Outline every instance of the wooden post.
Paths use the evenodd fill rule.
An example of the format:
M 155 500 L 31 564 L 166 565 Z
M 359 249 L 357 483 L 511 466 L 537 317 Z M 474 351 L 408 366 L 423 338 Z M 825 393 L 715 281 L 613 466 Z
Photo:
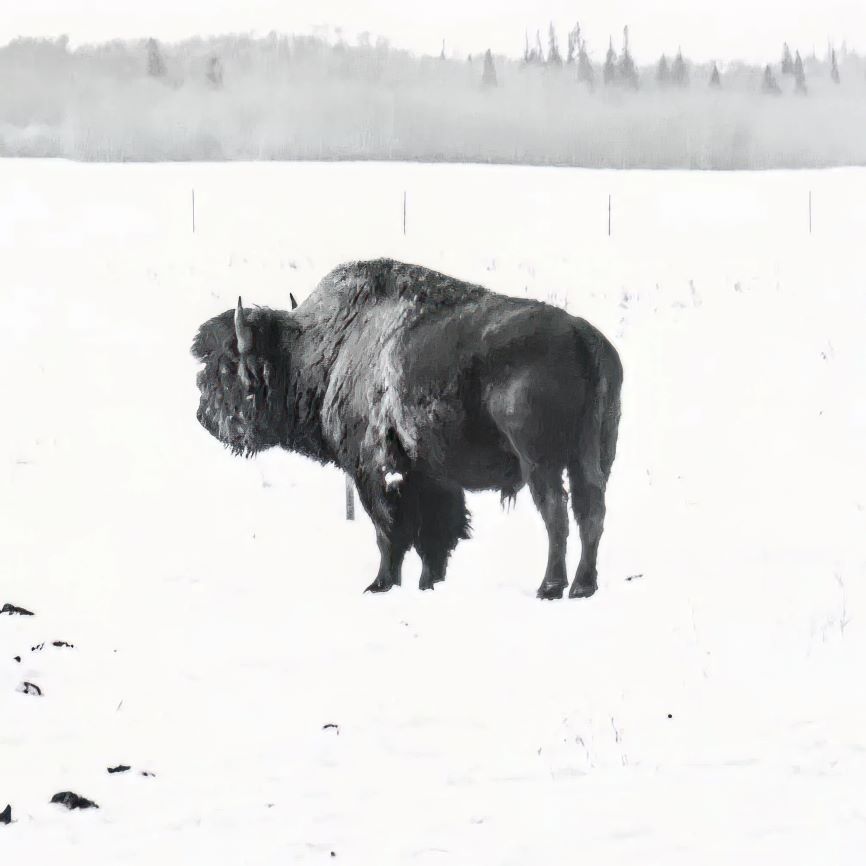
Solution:
M 403 235 L 406 236 L 406 222 L 407 200 L 407 193 L 404 189 L 403 202 Z
M 191 200 L 192 202 L 192 232 L 195 233 L 195 192 L 193 187 L 192 192 Z
M 354 488 L 352 480 L 347 474 L 345 477 L 345 496 L 346 520 L 353 521 L 355 517 L 354 496 Z
M 611 227 L 612 205 L 612 197 L 609 193 L 608 210 L 608 236 L 611 237 Z

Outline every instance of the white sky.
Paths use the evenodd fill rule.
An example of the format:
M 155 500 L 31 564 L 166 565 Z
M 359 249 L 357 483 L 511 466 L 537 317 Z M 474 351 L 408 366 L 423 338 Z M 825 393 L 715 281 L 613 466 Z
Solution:
M 444 37 L 448 53 L 474 53 L 489 48 L 515 57 L 522 52 L 524 30 L 540 28 L 545 45 L 548 21 L 555 21 L 562 48 L 574 20 L 580 20 L 592 55 L 598 60 L 606 48 L 609 33 L 619 47 L 623 23 L 630 25 L 633 54 L 640 63 L 653 60 L 662 52 L 675 53 L 679 44 L 692 59 L 741 59 L 757 62 L 779 59 L 783 40 L 806 55 L 814 48 L 822 56 L 828 40 L 862 49 L 866 44 L 866 0 L 565 0 L 384 0 L 175 0 L 0 0 L 0 44 L 20 35 L 53 36 L 67 33 L 75 44 L 121 37 L 153 36 L 169 41 L 189 36 L 231 32 L 284 32 L 311 33 L 316 27 L 342 27 L 347 39 L 364 30 L 388 37 L 394 45 L 420 53 L 438 53 Z

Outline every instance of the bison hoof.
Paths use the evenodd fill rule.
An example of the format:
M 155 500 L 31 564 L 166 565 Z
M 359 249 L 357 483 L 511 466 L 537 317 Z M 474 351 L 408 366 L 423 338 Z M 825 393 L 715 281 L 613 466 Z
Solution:
M 388 592 L 395 584 L 392 582 L 382 582 L 377 579 L 365 589 L 365 593 L 369 592 L 372 593 L 381 593 Z
M 550 584 L 550 585 L 543 583 L 539 588 L 537 592 L 537 597 L 540 599 L 549 600 L 562 599 L 566 584 Z
M 432 590 L 435 588 L 435 584 L 444 581 L 444 575 L 435 575 L 423 570 L 419 582 L 419 588 L 421 591 Z
M 598 587 L 596 582 L 584 584 L 575 581 L 572 585 L 569 592 L 569 598 L 589 598 L 595 593 Z

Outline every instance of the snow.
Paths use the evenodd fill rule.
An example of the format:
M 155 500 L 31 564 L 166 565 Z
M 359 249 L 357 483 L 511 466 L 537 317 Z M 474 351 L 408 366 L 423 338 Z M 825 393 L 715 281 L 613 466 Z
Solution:
M 866 488 L 863 323 L 866 319 L 866 170 L 754 174 L 657 173 L 385 164 L 88 165 L 0 160 L 0 349 L 4 408 L 0 436 L 0 600 L 34 610 L 35 617 L 0 615 L 0 809 L 11 802 L 15 823 L 0 827 L 1 862 L 15 864 L 413 864 L 856 864 L 866 844 L 866 708 L 861 685 L 866 655 Z M 421 594 L 415 554 L 407 559 L 403 587 L 380 596 L 362 595 L 379 561 L 367 517 L 345 522 L 342 475 L 286 453 L 270 452 L 250 462 L 234 458 L 198 426 L 191 338 L 201 322 L 237 301 L 288 307 L 289 290 L 301 301 L 323 274 L 343 260 L 384 255 L 417 262 L 508 292 L 557 302 L 601 327 L 621 350 L 626 375 L 621 433 L 599 563 L 600 591 L 590 600 L 543 603 L 533 597 L 547 559 L 544 529 L 525 491 L 507 514 L 495 494 L 471 497 L 475 537 L 457 548 L 445 584 Z M 49 800 L 66 789 L 96 801 L 101 809 L 69 812 Z M 572 525 L 569 569 L 576 568 L 580 539 Z M 42 697 L 17 691 L 24 680 L 39 685 Z

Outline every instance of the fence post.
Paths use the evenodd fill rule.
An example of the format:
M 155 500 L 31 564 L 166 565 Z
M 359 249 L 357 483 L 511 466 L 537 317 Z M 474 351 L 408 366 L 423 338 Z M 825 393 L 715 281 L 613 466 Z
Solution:
M 345 496 L 346 520 L 353 521 L 355 517 L 354 496 L 354 488 L 352 480 L 347 474 L 345 477 Z

